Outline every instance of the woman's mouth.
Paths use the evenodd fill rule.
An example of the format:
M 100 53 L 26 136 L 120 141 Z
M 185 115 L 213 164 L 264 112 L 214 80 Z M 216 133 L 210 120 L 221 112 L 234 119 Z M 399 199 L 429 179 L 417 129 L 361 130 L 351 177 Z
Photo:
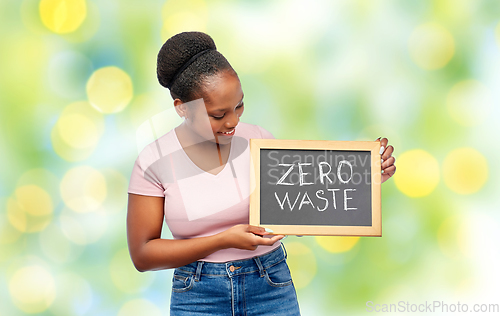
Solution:
M 225 136 L 233 136 L 235 132 L 235 131 L 234 127 L 231 131 L 227 132 L 219 132 L 217 133 Z

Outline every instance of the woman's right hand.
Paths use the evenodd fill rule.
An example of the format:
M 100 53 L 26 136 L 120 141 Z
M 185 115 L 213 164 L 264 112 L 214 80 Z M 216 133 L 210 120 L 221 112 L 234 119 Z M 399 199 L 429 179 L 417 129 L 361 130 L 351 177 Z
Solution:
M 255 250 L 260 245 L 265 245 L 270 246 L 272 245 L 285 236 L 283 235 L 276 235 L 269 238 L 263 237 L 266 235 L 271 235 L 262 227 L 244 224 L 240 224 L 232 227 L 221 233 L 220 234 L 225 248 L 235 248 L 249 250 Z

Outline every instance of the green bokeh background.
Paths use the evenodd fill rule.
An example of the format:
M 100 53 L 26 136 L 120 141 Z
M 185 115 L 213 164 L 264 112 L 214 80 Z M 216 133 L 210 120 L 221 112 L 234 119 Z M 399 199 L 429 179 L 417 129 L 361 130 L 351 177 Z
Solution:
M 125 222 L 128 178 L 139 149 L 152 137 L 143 130 L 155 119 L 156 132 L 167 131 L 178 123 L 169 93 L 157 83 L 155 69 L 156 55 L 164 40 L 178 32 L 192 30 L 206 31 L 239 74 L 245 95 L 245 110 L 242 121 L 263 126 L 280 139 L 373 140 L 382 135 L 394 146 L 398 174 L 382 186 L 383 238 L 360 238 L 349 248 L 333 252 L 322 246 L 315 237 L 289 237 L 285 241 L 303 315 L 366 314 L 366 301 L 382 304 L 442 302 L 449 304 L 500 304 L 499 242 L 500 238 L 498 144 L 500 109 L 500 2 L 494 0 L 350 1 L 259 1 L 193 0 L 109 1 L 87 0 L 85 18 L 75 31 L 62 34 L 50 29 L 41 19 L 40 0 L 1 0 L 0 13 L 0 315 L 21 315 L 32 312 L 44 315 L 150 315 L 168 315 L 171 271 L 136 272 L 127 253 Z M 82 150 L 53 137 L 64 110 L 72 103 L 89 100 L 86 86 L 94 71 L 111 65 L 120 68 L 132 79 L 133 97 L 120 112 L 100 113 L 88 103 L 80 103 L 92 124 L 76 126 L 76 139 L 94 140 Z M 65 196 L 64 180 L 74 170 L 82 170 L 81 176 L 96 176 L 70 194 L 78 194 L 76 211 Z M 452 97 L 462 82 L 472 82 L 475 91 Z M 64 13 L 75 1 L 53 1 L 67 20 L 75 17 Z M 458 148 L 466 148 L 477 156 L 449 156 Z M 346 239 L 332 237 L 325 244 L 343 244 Z M 430 156 L 423 162 L 414 150 L 422 150 Z M 93 186 L 107 193 L 96 200 Z M 474 177 L 484 170 L 488 176 L 484 182 Z M 23 198 L 22 192 L 44 192 Z M 460 191 L 454 183 L 466 188 L 474 187 L 468 192 Z M 63 155 L 55 148 L 59 145 L 65 147 Z M 38 209 L 48 210 L 46 214 L 36 214 Z M 463 100 L 458 106 L 450 100 Z M 460 168 L 449 166 L 458 161 Z M 420 170 L 420 177 L 410 171 Z

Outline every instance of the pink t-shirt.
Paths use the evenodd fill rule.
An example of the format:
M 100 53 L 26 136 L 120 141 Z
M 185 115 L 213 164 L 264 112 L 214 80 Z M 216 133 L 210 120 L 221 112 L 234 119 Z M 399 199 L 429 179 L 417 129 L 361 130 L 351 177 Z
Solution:
M 152 196 L 165 197 L 164 208 L 165 220 L 175 239 L 184 239 L 214 235 L 227 229 L 237 224 L 249 224 L 249 195 L 254 190 L 250 186 L 250 171 L 251 165 L 249 143 L 249 138 L 274 138 L 271 133 L 259 126 L 241 122 L 237 126 L 232 140 L 228 161 L 222 170 L 216 175 L 204 171 L 192 162 L 183 149 L 173 129 L 144 148 L 136 160 L 132 172 L 128 190 L 129 193 Z M 246 259 L 266 253 L 280 246 L 278 242 L 271 246 L 260 246 L 254 251 L 244 250 L 231 248 L 218 251 L 200 260 L 211 262 L 223 262 Z

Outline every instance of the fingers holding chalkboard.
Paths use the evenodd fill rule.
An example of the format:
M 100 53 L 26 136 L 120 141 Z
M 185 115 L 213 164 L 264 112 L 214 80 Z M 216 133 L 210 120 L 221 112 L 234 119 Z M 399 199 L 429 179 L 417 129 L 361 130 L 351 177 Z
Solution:
M 381 146 L 380 152 L 381 156 L 381 167 L 382 177 L 381 182 L 384 182 L 394 175 L 396 168 L 395 163 L 395 159 L 392 155 L 394 151 L 394 147 L 392 145 L 388 145 L 388 138 L 379 138 Z
M 391 157 L 393 156 L 390 157 L 382 163 L 381 168 L 383 170 L 392 166 L 393 164 L 394 166 L 395 161 L 395 157 Z
M 269 229 L 258 226 L 248 225 L 248 227 L 249 231 L 258 236 L 270 235 L 273 231 Z M 272 245 L 277 241 L 286 237 L 283 235 L 276 235 L 269 238 L 262 238 L 262 240 L 257 240 L 259 241 L 259 245 Z

